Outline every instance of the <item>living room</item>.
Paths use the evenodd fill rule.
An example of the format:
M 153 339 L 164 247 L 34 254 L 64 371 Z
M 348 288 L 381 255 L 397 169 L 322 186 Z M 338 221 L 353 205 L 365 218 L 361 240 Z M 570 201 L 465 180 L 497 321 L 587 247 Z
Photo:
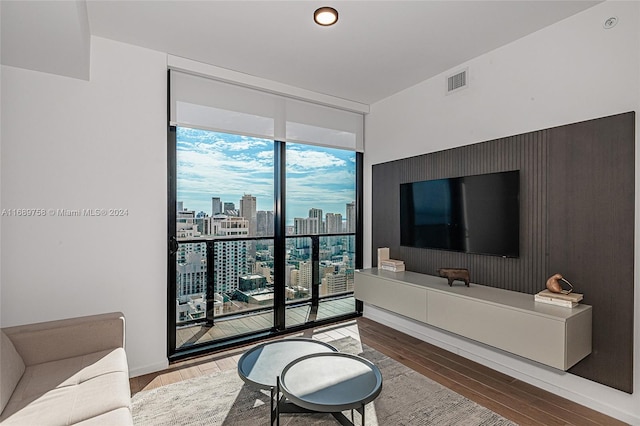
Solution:
M 127 208 L 127 217 L 78 218 L 70 217 L 1 217 L 1 305 L 0 324 L 4 327 L 114 311 L 123 311 L 127 320 L 127 356 L 132 377 L 167 368 L 167 146 L 167 52 L 93 35 L 82 49 L 90 49 L 85 68 L 76 76 L 3 63 L 1 70 L 1 209 L 38 208 L 68 209 L 85 208 Z M 372 167 L 377 164 L 564 125 L 634 111 L 640 106 L 640 8 L 637 2 L 605 1 L 493 50 L 451 66 L 434 76 L 370 104 L 365 120 L 364 191 L 364 268 L 373 265 L 372 200 Z M 377 316 L 407 333 L 440 342 L 452 351 L 472 356 L 479 362 L 632 424 L 640 424 L 640 405 L 637 393 L 623 392 L 571 374 L 553 372 L 496 350 L 408 322 L 365 305 L 364 316 Z M 469 87 L 446 96 L 445 78 L 464 69 L 468 70 Z M 640 364 L 637 326 L 633 333 L 634 365 Z M 605 29 L 602 24 L 612 15 L 620 20 L 614 28 Z M 640 294 L 635 290 L 633 315 L 637 320 Z M 640 372 L 633 370 L 633 389 L 638 387 Z M 4 23 L 4 0 L 1 11 Z

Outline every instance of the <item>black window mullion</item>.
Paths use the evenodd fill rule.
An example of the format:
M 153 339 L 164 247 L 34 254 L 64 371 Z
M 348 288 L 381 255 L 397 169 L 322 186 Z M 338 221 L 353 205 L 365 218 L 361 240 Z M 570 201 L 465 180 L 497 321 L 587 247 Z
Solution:
M 176 128 L 168 125 L 167 140 L 168 171 L 167 184 L 168 197 L 167 214 L 168 219 L 167 240 L 168 245 L 167 250 L 167 272 L 168 276 L 167 295 L 167 345 L 168 355 L 170 356 L 175 352 L 176 346 L 176 271 L 176 254 L 178 250 L 178 245 L 176 239 L 176 218 L 177 214 L 176 187 Z
M 362 152 L 356 152 L 356 217 L 355 244 L 356 248 L 355 257 L 355 269 L 363 269 L 363 234 L 364 230 L 363 221 L 363 198 L 364 188 L 363 184 L 364 180 L 363 176 L 364 166 L 363 164 L 364 156 Z M 363 312 L 363 302 L 356 299 L 356 312 L 361 313 Z
M 286 163 L 286 147 L 285 142 L 275 141 L 274 148 L 274 209 L 274 306 L 274 328 L 277 330 L 284 330 L 286 326 L 285 315 L 285 305 L 286 301 L 285 290 L 286 231 L 286 214 L 285 209 L 286 187 L 285 183 L 286 173 L 285 167 Z
M 206 318 L 207 326 L 213 326 L 214 322 L 215 296 L 215 291 L 214 287 L 215 281 L 214 273 L 215 269 L 214 267 L 215 259 L 215 243 L 212 241 L 206 241 L 206 255 L 207 263 L 206 270 L 207 274 L 206 293 Z
M 319 304 L 319 290 L 320 278 L 319 263 L 320 241 L 320 235 L 314 235 L 311 237 L 312 243 L 312 284 L 311 289 L 312 299 L 312 309 L 315 309 L 316 311 Z

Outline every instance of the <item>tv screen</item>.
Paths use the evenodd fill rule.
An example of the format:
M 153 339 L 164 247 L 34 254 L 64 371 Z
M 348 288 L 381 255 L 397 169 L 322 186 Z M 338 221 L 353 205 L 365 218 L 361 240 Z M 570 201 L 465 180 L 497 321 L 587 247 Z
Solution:
M 400 191 L 400 234 L 402 246 L 448 250 L 469 253 L 513 257 L 519 257 L 519 171 L 504 172 L 424 181 L 401 184 Z

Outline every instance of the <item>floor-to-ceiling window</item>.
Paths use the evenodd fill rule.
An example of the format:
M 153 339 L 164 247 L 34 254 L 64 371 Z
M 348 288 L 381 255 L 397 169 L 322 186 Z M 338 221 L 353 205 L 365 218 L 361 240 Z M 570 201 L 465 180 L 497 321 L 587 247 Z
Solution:
M 353 270 L 358 267 L 361 233 L 358 218 L 361 196 L 362 155 L 356 149 L 356 142 L 361 136 L 361 115 L 331 109 L 181 73 L 170 72 L 172 86 L 170 102 L 171 114 L 168 136 L 169 182 L 168 329 L 169 355 L 175 357 L 213 347 L 219 347 L 357 314 L 358 306 L 353 296 Z

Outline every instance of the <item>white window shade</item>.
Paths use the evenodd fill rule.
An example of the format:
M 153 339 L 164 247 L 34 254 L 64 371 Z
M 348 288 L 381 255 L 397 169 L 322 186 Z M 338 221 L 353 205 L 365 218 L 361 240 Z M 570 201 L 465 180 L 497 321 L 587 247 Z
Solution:
M 286 140 L 341 148 L 359 151 L 363 151 L 363 115 L 294 99 L 286 99 Z
M 172 125 L 197 128 L 284 141 L 292 141 L 352 150 L 363 151 L 363 115 L 361 114 L 290 98 L 279 95 L 172 70 L 170 74 L 170 121 Z
M 171 101 L 170 120 L 172 125 L 200 128 L 230 133 L 235 133 L 252 136 L 272 139 L 285 136 L 283 130 L 280 135 L 276 134 L 276 118 L 284 106 L 283 100 L 276 96 L 267 93 L 254 90 L 180 72 L 173 71 L 170 73 Z

